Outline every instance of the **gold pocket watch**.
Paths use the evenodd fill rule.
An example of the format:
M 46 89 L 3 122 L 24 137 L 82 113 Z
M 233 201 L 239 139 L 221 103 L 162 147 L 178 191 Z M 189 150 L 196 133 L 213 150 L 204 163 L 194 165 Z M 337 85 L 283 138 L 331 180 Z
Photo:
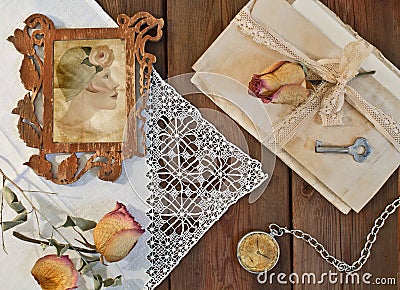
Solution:
M 242 237 L 238 244 L 237 249 L 237 257 L 240 264 L 244 269 L 251 273 L 256 274 L 262 273 L 271 270 L 275 266 L 278 261 L 280 253 L 279 245 L 273 236 L 265 232 L 259 231 L 254 231 L 249 233 Z

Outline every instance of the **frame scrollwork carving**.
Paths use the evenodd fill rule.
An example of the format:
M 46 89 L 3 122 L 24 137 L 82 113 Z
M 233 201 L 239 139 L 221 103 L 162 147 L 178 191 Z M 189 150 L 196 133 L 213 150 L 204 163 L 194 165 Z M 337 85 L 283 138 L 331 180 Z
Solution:
M 27 91 L 25 95 L 17 104 L 11 113 L 19 115 L 17 127 L 20 137 L 27 146 L 39 149 L 39 153 L 30 157 L 29 161 L 25 163 L 39 175 L 58 184 L 69 184 L 76 181 L 92 168 L 98 168 L 97 177 L 106 181 L 116 181 L 122 172 L 122 160 L 134 156 L 144 156 L 146 153 L 144 124 L 146 120 L 142 113 L 146 106 L 149 91 L 150 77 L 156 56 L 146 51 L 146 43 L 159 41 L 162 37 L 163 19 L 158 19 L 146 12 L 140 12 L 132 17 L 123 14 L 118 16 L 117 20 L 119 28 L 111 28 L 56 29 L 51 19 L 44 15 L 34 14 L 26 18 L 24 29 L 16 29 L 8 39 L 23 56 L 20 72 L 21 81 Z M 82 141 L 62 142 L 55 140 L 54 125 L 55 88 L 54 87 L 55 61 L 54 42 L 59 41 L 84 41 L 88 40 L 100 42 L 105 39 L 110 40 L 123 40 L 125 55 L 125 87 L 124 87 L 126 119 L 124 139 L 118 142 L 113 141 L 86 142 Z M 65 154 L 66 158 L 57 164 L 49 161 L 48 154 Z M 44 52 L 44 58 L 40 57 L 38 51 L 42 48 Z M 43 117 L 37 115 L 36 111 L 43 111 Z M 37 101 L 38 96 L 42 96 L 43 103 Z M 39 104 L 43 106 L 43 110 L 36 110 Z M 96 66 L 96 73 L 103 69 Z M 93 66 L 88 60 L 84 63 Z M 83 159 L 81 153 L 87 153 Z M 141 99 L 140 106 L 136 103 Z M 135 76 L 139 73 L 139 79 Z

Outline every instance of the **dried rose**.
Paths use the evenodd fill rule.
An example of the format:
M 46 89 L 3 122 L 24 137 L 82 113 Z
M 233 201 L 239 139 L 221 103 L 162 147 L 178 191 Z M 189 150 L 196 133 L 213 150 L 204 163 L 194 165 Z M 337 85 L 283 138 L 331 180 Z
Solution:
M 57 255 L 47 255 L 37 260 L 31 271 L 31 273 L 43 290 L 60 290 L 73 289 L 77 288 L 78 273 L 69 257 L 65 255 L 65 256 L 58 257 Z
M 97 66 L 101 66 L 102 68 L 106 68 L 111 66 L 111 65 L 114 60 L 114 54 L 112 49 L 111 49 L 107 46 L 98 46 L 92 48 L 89 55 L 89 62 L 94 65 Z
M 127 256 L 134 247 L 138 239 L 144 232 L 139 223 L 137 223 L 122 203 L 117 202 L 116 207 L 102 218 L 94 229 L 94 241 L 97 251 L 109 262 L 116 262 L 121 260 Z
M 305 74 L 301 65 L 297 63 L 293 63 L 286 61 L 282 61 L 273 64 L 260 74 L 254 74 L 249 84 L 249 93 L 261 99 L 263 103 L 267 103 L 271 102 L 276 103 L 289 104 L 297 106 L 305 100 L 308 96 L 309 92 L 306 88 Z

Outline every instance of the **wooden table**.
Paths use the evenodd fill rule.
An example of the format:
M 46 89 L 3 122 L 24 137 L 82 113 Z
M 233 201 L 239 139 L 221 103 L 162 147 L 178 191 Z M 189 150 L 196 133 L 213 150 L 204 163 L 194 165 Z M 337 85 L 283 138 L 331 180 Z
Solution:
M 173 272 L 158 288 L 159 290 L 234 289 L 354 289 L 369 289 L 374 286 L 362 285 L 331 285 L 327 283 L 320 285 L 281 285 L 277 283 L 270 285 L 260 285 L 255 276 L 244 271 L 239 265 L 235 256 L 236 245 L 241 236 L 254 229 L 265 229 L 270 222 L 274 222 L 307 231 L 325 245 L 327 250 L 340 259 L 351 262 L 358 258 L 366 237 L 376 217 L 385 206 L 398 195 L 398 170 L 393 174 L 372 201 L 358 214 L 343 215 L 278 159 L 271 182 L 261 199 L 250 205 L 246 197 L 230 208 L 226 215 L 212 228 L 190 252 Z M 158 17 L 163 17 L 165 21 L 163 41 L 150 46 L 150 50 L 157 55 L 156 70 L 165 78 L 191 72 L 191 67 L 195 62 L 224 29 L 247 0 L 204 0 L 200 1 L 182 0 L 96 0 L 114 19 L 121 13 L 132 15 L 138 11 L 147 11 Z M 381 50 L 386 57 L 400 68 L 400 0 L 321 0 L 346 23 L 352 26 L 363 37 Z M 398 223 L 397 218 L 392 217 L 380 233 L 369 260 L 361 272 L 372 273 L 374 277 L 397 277 L 398 269 Z M 281 246 L 281 258 L 274 272 L 293 273 L 315 272 L 316 274 L 332 270 L 311 247 L 298 240 L 286 236 L 279 239 Z M 195 95 L 187 98 L 197 107 L 217 110 L 216 106 L 204 96 Z M 252 157 L 260 157 L 260 146 L 256 140 L 244 131 Z M 379 289 L 396 289 L 396 286 L 380 286 Z

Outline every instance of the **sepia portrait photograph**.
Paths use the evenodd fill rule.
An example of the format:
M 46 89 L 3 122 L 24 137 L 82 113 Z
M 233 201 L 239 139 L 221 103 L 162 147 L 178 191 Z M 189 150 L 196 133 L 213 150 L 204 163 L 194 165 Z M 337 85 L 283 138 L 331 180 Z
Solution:
M 62 40 L 54 42 L 53 91 L 53 142 L 62 143 L 118 142 L 122 142 L 127 117 L 126 90 L 125 86 L 126 78 L 126 65 L 125 44 L 123 39 L 96 39 L 94 40 Z

